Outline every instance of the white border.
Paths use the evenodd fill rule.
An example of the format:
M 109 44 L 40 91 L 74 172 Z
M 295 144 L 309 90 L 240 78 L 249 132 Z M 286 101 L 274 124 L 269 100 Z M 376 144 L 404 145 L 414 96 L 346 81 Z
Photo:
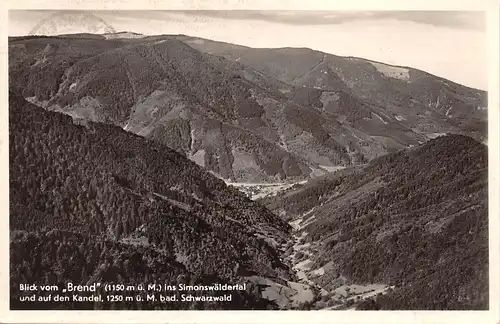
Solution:
M 499 167 L 499 82 L 499 13 L 500 7 L 497 1 L 479 0 L 472 1 L 462 0 L 425 0 L 415 1 L 393 0 L 348 0 L 343 2 L 328 0 L 282 0 L 278 1 L 254 0 L 185 0 L 181 1 L 141 0 L 76 0 L 72 1 L 20 0 L 10 0 L 1 2 L 0 31 L 3 36 L 0 43 L 1 51 L 0 79 L 3 84 L 0 95 L 4 107 L 0 111 L 0 207 L 2 208 L 0 244 L 0 322 L 15 323 L 163 323 L 357 323 L 382 323 L 387 324 L 398 323 L 499 323 L 499 275 L 500 271 L 499 262 Z M 490 295 L 490 311 L 277 311 L 150 311 L 146 313 L 139 311 L 10 311 L 8 296 L 9 289 L 8 234 L 8 138 L 7 127 L 8 123 L 7 30 L 7 9 L 90 9 L 94 10 L 113 9 L 127 10 L 142 9 L 202 9 L 307 10 L 472 10 L 488 12 L 489 58 L 488 114 L 489 128 L 488 144 L 489 148 L 489 175 Z

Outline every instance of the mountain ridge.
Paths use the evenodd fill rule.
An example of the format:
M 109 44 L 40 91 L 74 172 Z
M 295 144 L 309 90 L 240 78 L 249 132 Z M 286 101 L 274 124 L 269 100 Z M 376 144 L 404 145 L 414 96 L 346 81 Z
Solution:
M 460 86 L 442 84 L 431 77 L 431 82 L 418 77 L 418 72 L 410 72 L 416 83 L 409 88 L 401 81 L 384 75 L 396 75 L 393 71 L 380 71 L 365 60 L 357 63 L 334 55 L 302 49 L 273 49 L 270 54 L 264 50 L 219 43 L 181 35 L 163 35 L 131 39 L 114 39 L 104 40 L 88 38 L 45 37 L 11 40 L 9 44 L 10 83 L 36 105 L 69 113 L 78 118 L 87 118 L 118 125 L 131 131 L 163 141 L 226 179 L 241 181 L 266 181 L 304 179 L 320 171 L 320 166 L 353 165 L 386 153 L 423 142 L 441 133 L 464 133 L 480 139 L 485 137 L 485 114 L 477 95 Z M 275 63 L 306 57 L 312 66 L 295 64 L 269 70 L 269 61 L 260 61 L 259 57 L 271 57 Z M 236 143 L 220 129 L 218 122 L 242 140 L 252 133 L 252 143 L 245 139 Z M 342 69 L 355 69 L 351 73 L 365 74 L 368 81 L 357 81 L 343 74 Z M 191 122 L 196 119 L 211 121 L 207 123 Z M 214 138 L 209 142 L 195 139 Z M 272 163 L 271 156 L 280 156 Z M 190 143 L 199 143 L 190 149 Z
M 216 43 L 250 49 L 265 49 L 269 50 L 280 49 L 298 49 L 314 51 L 349 59 L 350 58 L 355 59 L 359 59 L 372 62 L 379 63 L 395 67 L 406 68 L 411 69 L 428 74 L 431 76 L 455 83 L 455 84 L 474 90 L 478 90 L 486 94 L 487 90 L 471 86 L 468 86 L 456 81 L 451 80 L 444 76 L 431 73 L 419 68 L 407 65 L 395 64 L 385 62 L 373 59 L 350 55 L 339 55 L 329 52 L 325 52 L 321 50 L 308 47 L 292 47 L 288 46 L 282 47 L 253 47 L 241 44 L 232 43 L 224 41 L 193 36 L 185 34 L 161 34 L 155 35 L 138 33 L 124 30 L 124 31 L 116 32 L 112 34 L 118 34 L 129 33 L 143 36 L 146 38 L 171 37 L 181 37 L 205 40 Z M 35 38 L 39 37 L 52 38 L 65 38 L 69 36 L 74 36 L 89 35 L 90 40 L 91 39 L 96 36 L 101 36 L 106 34 L 77 33 L 72 34 L 48 35 L 11 36 L 8 36 L 9 40 L 15 41 L 27 38 Z

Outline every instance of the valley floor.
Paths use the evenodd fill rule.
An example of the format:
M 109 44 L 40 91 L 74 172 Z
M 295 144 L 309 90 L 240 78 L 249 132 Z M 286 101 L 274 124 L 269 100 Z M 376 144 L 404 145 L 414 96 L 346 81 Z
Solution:
M 303 216 L 289 223 L 294 227 L 294 241 L 285 258 L 291 264 L 292 264 L 300 283 L 306 284 L 314 288 L 318 293 L 315 299 L 313 309 L 346 309 L 351 308 L 355 309 L 355 303 L 368 298 L 373 297 L 380 293 L 383 294 L 393 287 L 383 284 L 372 284 L 362 285 L 350 283 L 348 279 L 342 276 L 335 278 L 333 283 L 329 283 L 328 287 L 317 284 L 317 279 L 325 275 L 332 267 L 331 262 L 319 267 L 314 266 L 313 255 L 317 248 L 316 243 L 304 243 L 308 233 L 302 230 L 303 226 L 314 221 L 314 216 L 307 218 L 308 212 Z
M 250 199 L 255 200 L 266 197 L 275 195 L 281 191 L 288 189 L 297 184 L 303 184 L 307 182 L 307 180 L 302 180 L 304 181 L 286 183 L 288 182 L 272 183 L 257 183 L 235 182 L 230 182 L 226 181 L 227 186 L 234 186 L 247 195 Z
M 321 243 L 304 243 L 308 233 L 303 230 L 305 226 L 315 221 L 314 216 L 310 217 L 311 210 L 292 220 L 290 224 L 293 228 L 293 240 L 277 248 L 284 254 L 283 262 L 291 267 L 295 272 L 297 281 L 287 281 L 282 284 L 270 279 L 254 276 L 247 278 L 263 287 L 262 292 L 264 298 L 274 301 L 283 309 L 305 309 L 328 310 L 355 309 L 357 303 L 367 298 L 373 297 L 379 294 L 384 294 L 393 287 L 382 283 L 362 285 L 349 282 L 347 278 L 340 276 L 334 279 L 326 285 L 319 284 L 321 277 L 328 273 L 332 267 L 331 262 L 321 266 L 314 266 L 313 255 Z M 236 187 L 249 196 L 252 200 L 275 195 L 281 191 L 288 189 L 297 184 L 305 184 L 307 180 L 293 183 L 237 183 L 225 182 L 229 185 Z M 332 168 L 331 173 L 342 168 Z

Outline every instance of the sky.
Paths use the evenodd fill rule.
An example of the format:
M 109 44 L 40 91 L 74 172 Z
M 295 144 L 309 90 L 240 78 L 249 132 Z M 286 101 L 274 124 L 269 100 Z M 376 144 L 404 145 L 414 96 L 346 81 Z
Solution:
M 182 34 L 253 47 L 275 48 L 280 47 L 306 47 L 336 55 L 361 57 L 390 64 L 414 67 L 471 87 L 486 90 L 488 60 L 486 26 L 486 18 L 483 12 L 461 11 L 253 11 L 246 10 L 232 11 L 105 11 L 56 13 L 52 11 L 33 10 L 29 11 L 9 11 L 9 35 L 29 35 L 34 28 L 47 34 L 58 34 L 82 32 L 129 31 L 150 35 L 161 34 Z

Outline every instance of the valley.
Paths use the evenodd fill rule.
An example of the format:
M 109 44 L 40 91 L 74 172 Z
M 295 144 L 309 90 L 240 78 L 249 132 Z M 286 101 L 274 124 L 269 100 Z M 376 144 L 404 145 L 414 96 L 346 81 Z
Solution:
M 316 268 L 315 263 L 312 259 L 312 255 L 318 252 L 319 244 L 306 243 L 307 232 L 299 232 L 302 217 L 295 221 L 290 223 L 296 229 L 292 233 L 291 240 L 279 246 L 278 250 L 283 252 L 283 261 L 295 271 L 296 281 L 287 281 L 283 282 L 267 278 L 253 276 L 246 278 L 262 287 L 262 297 L 274 302 L 282 309 L 317 310 L 337 310 L 356 309 L 363 301 L 386 294 L 396 287 L 385 284 L 358 284 L 350 282 L 347 278 L 340 276 L 326 283 L 318 280 L 334 266 L 332 262 Z M 311 219 L 305 219 L 304 224 L 308 223 Z
M 274 239 L 264 236 L 258 236 L 267 241 L 281 251 L 283 262 L 291 267 L 295 273 L 296 281 L 288 281 L 280 283 L 267 278 L 252 276 L 247 279 L 261 286 L 263 298 L 275 302 L 280 308 L 291 309 L 336 310 L 349 309 L 355 309 L 359 304 L 368 299 L 383 295 L 396 288 L 386 284 L 358 284 L 350 282 L 347 278 L 340 276 L 326 283 L 318 280 L 333 268 L 333 261 L 321 266 L 317 267 L 312 257 L 321 247 L 321 242 L 307 243 L 308 232 L 302 230 L 315 221 L 312 209 L 294 218 L 288 222 L 293 228 L 290 241 L 279 245 Z M 226 181 L 226 185 L 235 187 L 253 200 L 275 197 L 279 194 L 283 195 L 287 191 L 296 190 L 307 183 L 307 180 L 290 183 L 233 183 Z M 333 167 L 326 170 L 331 174 L 346 167 Z M 280 217 L 289 218 L 281 213 Z
M 294 241 L 285 246 L 285 254 L 299 278 L 315 284 L 323 293 L 333 298 L 324 297 L 326 303 L 340 303 L 338 307 L 354 307 L 358 309 L 414 309 L 420 307 L 424 309 L 443 307 L 462 310 L 468 304 L 463 300 L 446 300 L 447 306 L 436 302 L 441 294 L 470 294 L 476 296 L 478 303 L 483 303 L 488 294 L 476 295 L 478 289 L 487 283 L 487 270 L 484 266 L 487 242 L 487 212 L 486 169 L 487 151 L 485 146 L 466 137 L 448 135 L 438 137 L 423 145 L 385 156 L 366 165 L 342 170 L 308 182 L 294 189 L 258 201 L 291 224 Z M 461 243 L 455 246 L 449 235 Z M 428 285 L 436 288 L 425 291 Z M 463 255 L 456 254 L 457 250 L 463 251 Z M 457 157 L 464 156 L 465 162 Z
M 481 185 L 486 179 L 482 165 L 486 159 L 484 146 L 465 137 L 449 136 L 438 136 L 426 145 L 405 150 L 366 165 L 334 172 L 317 179 L 290 186 L 284 190 L 256 199 L 292 225 L 291 239 L 277 248 L 283 252 L 283 261 L 294 270 L 296 279 L 283 285 L 268 279 L 258 282 L 266 287 L 262 295 L 284 307 L 298 309 L 336 310 L 345 309 L 412 309 L 422 304 L 429 308 L 444 306 L 433 302 L 443 292 L 456 293 L 459 289 L 463 295 L 466 290 L 484 303 L 487 294 L 476 296 L 477 287 L 486 284 L 487 270 L 481 260 L 485 255 L 487 227 L 485 186 Z M 457 154 L 464 154 L 466 160 L 478 162 L 473 166 L 466 163 L 453 164 L 452 169 L 441 175 L 441 179 L 451 179 L 456 172 L 461 175 L 457 179 L 441 184 L 449 190 L 448 194 L 438 193 L 440 181 L 417 186 L 419 192 L 404 202 L 383 199 L 383 193 L 398 197 L 408 184 L 415 185 L 419 175 L 436 168 L 436 163 L 444 166 L 442 158 L 456 162 Z M 410 169 L 405 172 L 413 175 L 397 185 L 401 172 L 397 161 L 403 161 L 410 157 L 414 158 L 413 165 L 429 164 L 431 169 Z M 419 272 L 403 276 L 393 274 L 405 258 L 412 258 L 416 268 L 407 268 L 403 271 Z M 450 234 L 461 242 L 464 256 L 455 254 L 456 247 L 444 237 Z M 451 299 L 447 307 L 462 309 L 467 305 Z M 435 265 L 452 264 L 460 269 L 439 270 Z M 428 291 L 421 290 L 427 285 L 442 285 L 439 289 Z M 431 151 L 436 149 L 444 155 L 440 158 Z M 404 240 L 408 246 L 397 245 L 398 240 Z M 353 219 L 352 212 L 365 214 Z M 442 279 L 442 271 L 446 271 L 449 279 Z M 414 304 L 405 304 L 410 295 Z M 468 248 L 477 251 L 474 258 Z M 397 252 L 406 250 L 411 246 L 412 252 Z M 432 209 L 443 210 L 441 215 Z M 383 173 L 398 175 L 394 178 Z M 381 216 L 379 211 L 390 215 Z M 386 188 L 393 189 L 392 195 Z M 373 172 L 378 169 L 384 173 Z

